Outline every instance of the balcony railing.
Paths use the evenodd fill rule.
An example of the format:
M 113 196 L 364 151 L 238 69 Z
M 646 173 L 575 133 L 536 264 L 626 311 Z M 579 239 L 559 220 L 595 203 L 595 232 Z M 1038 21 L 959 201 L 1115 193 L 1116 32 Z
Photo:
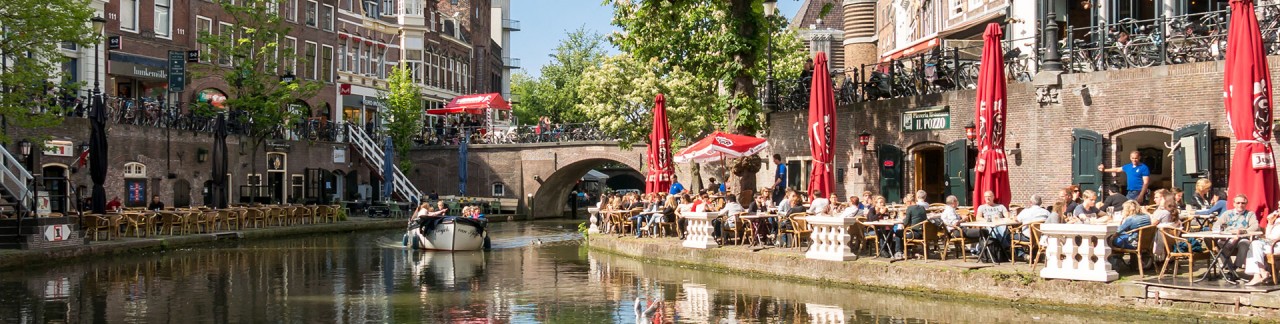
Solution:
M 521 31 L 521 23 L 519 20 L 507 19 L 502 19 L 502 28 L 509 31 Z
M 433 126 L 425 128 L 415 139 L 415 143 L 420 146 L 458 145 L 464 134 L 470 134 L 470 144 L 522 144 L 545 143 L 558 143 L 592 141 L 616 141 L 617 138 L 606 134 L 594 125 L 585 124 L 554 124 L 544 127 L 539 127 L 532 125 L 522 125 L 501 127 L 463 126 Z
M 519 58 L 505 57 L 502 58 L 502 59 L 504 67 L 507 68 L 513 69 L 517 69 L 521 67 L 520 63 L 521 63 Z

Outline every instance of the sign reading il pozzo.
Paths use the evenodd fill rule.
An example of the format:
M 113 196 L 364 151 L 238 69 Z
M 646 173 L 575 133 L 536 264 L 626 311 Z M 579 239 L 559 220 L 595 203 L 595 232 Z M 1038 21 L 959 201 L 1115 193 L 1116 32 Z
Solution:
M 903 131 L 914 131 L 941 130 L 950 128 L 950 115 L 949 106 L 935 106 L 902 112 L 902 127 Z

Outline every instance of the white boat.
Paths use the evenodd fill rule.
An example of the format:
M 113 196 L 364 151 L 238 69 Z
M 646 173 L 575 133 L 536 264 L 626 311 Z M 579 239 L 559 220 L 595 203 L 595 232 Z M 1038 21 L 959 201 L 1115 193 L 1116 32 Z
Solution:
M 403 241 L 404 245 L 415 249 L 447 251 L 465 251 L 480 250 L 484 248 L 487 237 L 487 233 L 485 229 L 487 221 L 453 216 L 445 216 L 443 217 L 422 217 L 411 220 Z

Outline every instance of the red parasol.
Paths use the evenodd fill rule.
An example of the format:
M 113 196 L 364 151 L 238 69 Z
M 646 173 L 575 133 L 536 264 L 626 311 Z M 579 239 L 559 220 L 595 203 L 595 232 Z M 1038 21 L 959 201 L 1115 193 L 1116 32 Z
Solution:
M 1236 145 L 1229 176 L 1228 199 L 1242 193 L 1249 201 L 1248 208 L 1256 213 L 1262 225 L 1266 222 L 1265 215 L 1276 208 L 1276 196 L 1278 189 L 1273 150 L 1270 145 L 1273 113 L 1269 104 L 1272 98 L 1269 71 L 1252 0 L 1232 0 L 1231 5 L 1231 18 L 1227 43 L 1224 82 L 1224 93 L 1227 119 L 1236 140 Z
M 809 200 L 815 199 L 814 192 L 818 191 L 825 195 L 831 195 L 834 188 L 834 175 L 831 169 L 833 161 L 833 152 L 835 140 L 834 128 L 836 127 L 834 98 L 831 80 L 827 69 L 828 63 L 826 53 L 818 52 L 814 59 L 812 82 L 810 90 L 808 125 L 809 144 L 813 160 L 813 167 L 809 187 Z
M 665 97 L 661 94 L 657 94 L 655 101 L 653 128 L 649 137 L 649 145 L 647 154 L 648 168 L 646 179 L 646 193 L 661 192 L 666 192 L 671 185 L 671 178 L 674 172 L 672 167 L 670 145 L 670 137 L 665 106 Z
M 452 99 L 444 108 L 428 109 L 425 113 L 433 115 L 458 114 L 460 113 L 477 114 L 482 114 L 488 109 L 511 110 L 510 104 L 503 99 L 500 93 L 488 93 L 486 94 L 478 94 L 459 96 Z
M 674 157 L 674 161 L 680 163 L 690 162 L 697 163 L 703 163 L 719 161 L 726 157 L 734 158 L 757 154 L 769 145 L 765 139 L 749 136 L 723 133 L 717 131 L 681 151 Z
M 979 150 L 975 167 L 974 199 L 973 206 L 979 205 L 986 191 L 993 191 L 997 203 L 1007 205 L 1011 199 L 1008 176 L 1008 167 L 1004 150 L 1006 114 L 1005 107 L 1007 93 L 1003 61 L 1003 52 L 1001 44 L 1002 34 L 999 23 L 989 23 L 984 34 L 984 43 L 977 87 L 977 111 L 975 115 L 978 135 L 976 142 Z

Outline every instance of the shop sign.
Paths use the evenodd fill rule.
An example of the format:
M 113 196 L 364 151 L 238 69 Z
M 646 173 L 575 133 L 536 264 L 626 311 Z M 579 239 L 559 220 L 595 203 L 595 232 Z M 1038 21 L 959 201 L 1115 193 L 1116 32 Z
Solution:
M 204 103 L 208 103 L 213 106 L 220 109 L 225 109 L 224 103 L 227 98 L 223 92 L 219 90 L 211 88 L 207 88 L 200 91 L 197 95 L 196 102 Z
M 169 92 L 178 93 L 185 90 L 185 81 L 187 54 L 183 51 L 170 50 L 172 51 L 168 51 L 168 67 L 167 71 Z
M 198 62 L 200 58 L 200 54 L 198 50 L 190 50 L 186 51 L 186 61 L 189 62 Z
M 342 95 L 351 95 L 352 91 L 351 84 L 340 84 L 339 87 L 339 94 Z
M 108 45 L 108 50 L 122 50 L 122 40 L 120 36 L 110 36 L 107 41 Z
M 346 151 L 345 147 L 333 147 L 333 163 L 337 164 L 341 164 L 346 163 Z
M 59 225 L 54 225 L 44 226 L 43 235 L 46 241 L 51 242 L 57 242 L 69 239 L 72 235 L 72 230 L 70 224 L 61 224 Z
M 162 67 L 154 67 L 139 65 L 134 63 L 119 61 L 111 61 L 110 67 L 109 69 L 111 74 L 152 79 L 166 79 L 167 75 L 165 69 Z
M 49 156 L 62 156 L 69 157 L 74 156 L 75 151 L 72 142 L 64 141 L 46 141 L 44 144 L 44 155 Z
M 147 192 L 145 179 L 125 179 L 126 195 L 126 202 L 127 206 L 144 206 L 148 203 L 147 196 Z
M 936 106 L 902 112 L 902 131 L 910 131 L 942 130 L 950 128 L 950 117 L 949 106 Z
M 48 191 L 37 191 L 36 203 L 37 205 L 36 210 L 38 215 L 44 216 L 51 213 L 51 204 Z

